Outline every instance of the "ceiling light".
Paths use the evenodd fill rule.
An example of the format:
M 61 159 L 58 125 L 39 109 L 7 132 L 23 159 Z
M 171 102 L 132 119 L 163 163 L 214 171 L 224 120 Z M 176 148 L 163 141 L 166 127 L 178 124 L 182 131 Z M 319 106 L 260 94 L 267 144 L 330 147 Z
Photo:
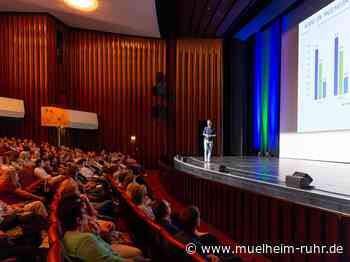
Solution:
M 82 11 L 91 11 L 95 10 L 98 6 L 97 0 L 64 0 L 65 3 L 70 6 L 74 8 L 78 9 Z

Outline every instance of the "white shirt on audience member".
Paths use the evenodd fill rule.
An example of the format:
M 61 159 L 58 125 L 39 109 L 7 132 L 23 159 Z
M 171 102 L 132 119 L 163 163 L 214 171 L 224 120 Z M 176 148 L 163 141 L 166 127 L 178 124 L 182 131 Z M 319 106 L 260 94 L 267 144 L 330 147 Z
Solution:
M 40 167 L 36 167 L 34 170 L 34 175 L 39 178 L 42 179 L 48 179 L 49 177 L 49 176 L 45 170 L 44 168 Z
M 79 171 L 80 173 L 80 174 L 87 178 L 91 178 L 94 174 L 94 173 L 90 168 L 86 167 L 82 167 L 82 169 L 81 167 Z

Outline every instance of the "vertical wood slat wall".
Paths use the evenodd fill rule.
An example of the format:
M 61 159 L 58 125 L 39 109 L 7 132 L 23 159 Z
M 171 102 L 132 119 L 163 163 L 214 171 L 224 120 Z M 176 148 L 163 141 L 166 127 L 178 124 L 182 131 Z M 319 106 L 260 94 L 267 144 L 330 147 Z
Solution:
M 156 165 L 158 159 L 166 153 L 166 121 L 152 117 L 152 106 L 165 103 L 164 98 L 153 96 L 152 89 L 156 83 L 156 73 L 161 72 L 165 74 L 166 66 L 166 44 L 165 40 L 123 37 L 112 34 L 89 31 L 74 30 L 69 33 L 69 39 L 67 45 L 67 69 L 68 86 L 67 90 L 69 107 L 98 113 L 100 127 L 95 143 L 102 145 L 107 149 L 130 153 L 135 150 L 130 144 L 130 135 L 136 135 L 138 151 L 137 157 L 152 166 Z
M 196 40 L 183 39 L 177 40 L 176 49 L 176 93 L 175 97 L 176 101 L 176 141 L 175 152 L 189 155 L 197 155 L 199 146 L 198 143 L 198 135 L 199 121 L 208 119 L 212 119 L 217 133 L 214 151 L 217 155 L 222 153 L 222 128 L 223 74 L 222 41 L 217 39 L 206 40 L 202 39 Z
M 40 106 L 47 105 L 53 103 L 54 99 L 55 81 L 52 81 L 54 76 L 55 66 L 55 22 L 51 17 L 44 15 L 0 15 L 0 96 L 16 98 L 24 100 L 26 113 L 24 120 L 1 119 L 0 135 L 4 135 L 20 137 L 29 137 L 39 140 L 48 140 L 48 133 L 46 129 L 40 127 Z
M 0 96 L 24 99 L 26 112 L 25 120 L 0 119 L 0 135 L 32 138 L 38 141 L 46 141 L 50 138 L 48 129 L 40 127 L 40 107 L 44 105 L 57 105 L 73 109 L 90 111 L 98 113 L 100 124 L 99 132 L 87 132 L 73 129 L 68 132 L 73 145 L 92 145 L 94 149 L 103 148 L 133 153 L 149 167 L 154 167 L 160 157 L 169 152 L 168 147 L 172 146 L 172 153 L 198 154 L 198 121 L 213 118 L 218 134 L 215 147 L 215 152 L 221 154 L 222 86 L 222 44 L 220 40 L 176 40 L 176 63 L 168 66 L 176 67 L 176 84 L 174 92 L 174 116 L 170 121 L 174 121 L 175 139 L 167 139 L 167 121 L 153 118 L 151 108 L 156 105 L 170 106 L 166 99 L 153 96 L 152 89 L 156 82 L 156 72 L 166 73 L 166 41 L 159 39 L 149 39 L 134 37 L 125 37 L 114 34 L 68 28 L 49 15 L 42 14 L 0 14 Z M 58 65 L 56 35 L 58 31 L 63 32 L 63 62 Z M 130 145 L 130 135 L 136 135 L 138 151 Z
M 350 261 L 350 215 L 328 211 L 254 193 L 223 184 L 200 178 L 190 174 L 166 168 L 161 169 L 161 182 L 169 193 L 180 202 L 185 205 L 191 204 L 199 207 L 203 220 L 222 232 L 241 245 L 259 245 L 263 244 L 270 245 L 292 245 L 296 248 L 302 245 L 308 245 L 308 252 L 301 253 L 297 249 L 295 254 L 288 253 L 282 254 L 265 254 L 265 257 L 275 262 L 286 261 L 296 262 L 303 261 L 313 261 L 322 262 L 326 261 L 341 262 Z M 335 245 L 343 247 L 342 254 L 330 253 L 335 251 L 334 247 L 329 253 L 318 254 L 317 251 L 311 252 L 309 247 L 315 245 L 321 246 L 325 245 L 329 247 Z M 256 261 L 267 261 L 261 257 L 256 257 Z

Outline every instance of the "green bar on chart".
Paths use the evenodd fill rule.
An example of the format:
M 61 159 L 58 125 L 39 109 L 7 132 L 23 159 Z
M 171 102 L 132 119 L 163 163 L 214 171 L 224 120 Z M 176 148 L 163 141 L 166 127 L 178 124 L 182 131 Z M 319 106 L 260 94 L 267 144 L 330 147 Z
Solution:
M 318 83 L 318 99 L 322 98 L 323 94 L 322 96 L 322 84 L 323 74 L 322 76 L 323 70 L 323 66 L 321 62 L 319 65 Z
M 339 80 L 339 94 L 342 95 L 343 93 L 344 74 L 344 52 L 342 49 L 340 52 L 339 70 L 339 75 L 340 73 Z

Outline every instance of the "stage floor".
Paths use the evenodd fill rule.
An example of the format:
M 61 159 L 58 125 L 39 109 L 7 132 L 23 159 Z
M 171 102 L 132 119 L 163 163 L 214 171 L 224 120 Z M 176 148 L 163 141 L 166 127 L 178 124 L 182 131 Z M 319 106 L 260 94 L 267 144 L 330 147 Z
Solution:
M 350 164 L 304 160 L 277 158 L 235 157 L 214 157 L 211 163 L 204 163 L 202 157 L 180 157 L 178 156 L 174 158 L 174 166 L 177 171 L 204 179 L 228 185 L 233 187 L 295 203 L 347 214 L 350 214 Z M 305 190 L 286 186 L 285 179 L 286 175 L 291 175 L 296 171 L 303 172 L 309 174 L 314 180 L 311 185 L 313 188 Z M 224 165 L 227 172 L 221 172 L 219 169 L 220 165 Z
M 220 165 L 225 165 L 229 172 L 229 173 L 224 175 L 230 176 L 230 173 L 243 177 L 253 179 L 257 181 L 265 182 L 277 185 L 285 186 L 285 177 L 292 174 L 297 171 L 309 174 L 314 180 L 311 185 L 314 187 L 311 191 L 315 193 L 325 194 L 344 199 L 350 199 L 350 164 L 304 160 L 280 158 L 268 158 L 246 157 L 235 157 L 227 156 L 225 157 L 213 157 L 211 163 L 204 163 L 202 157 L 186 157 L 186 163 L 196 166 L 202 169 L 207 169 L 213 171 L 218 171 Z

